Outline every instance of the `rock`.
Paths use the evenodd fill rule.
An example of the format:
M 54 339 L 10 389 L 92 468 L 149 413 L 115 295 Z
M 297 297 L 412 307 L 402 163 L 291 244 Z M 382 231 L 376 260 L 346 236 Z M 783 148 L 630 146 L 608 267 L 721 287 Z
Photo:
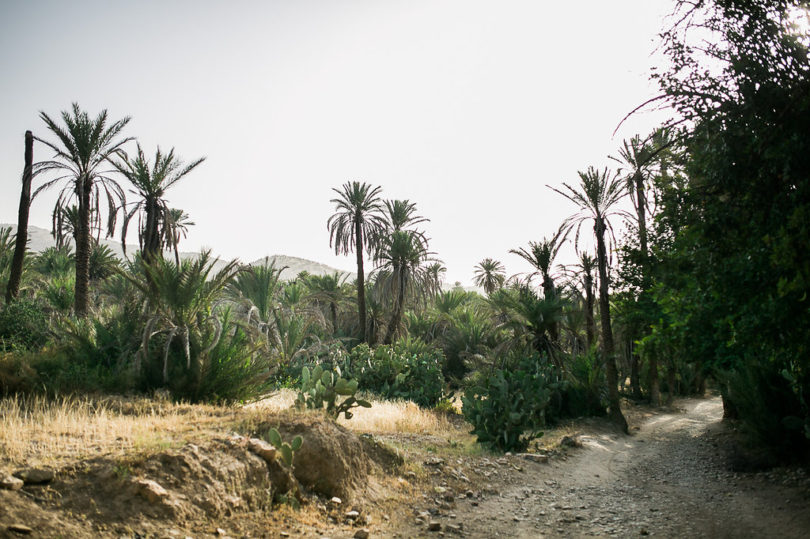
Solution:
M 582 444 L 578 436 L 564 436 L 560 442 L 560 446 L 565 447 L 581 447 Z
M 445 501 L 449 503 L 453 503 L 455 500 L 454 495 L 450 492 L 446 492 L 443 497 Z
M 524 459 L 534 462 L 541 463 L 548 463 L 549 459 L 547 455 L 543 455 L 530 453 L 522 453 L 518 455 Z
M 343 503 L 342 502 L 341 498 L 335 496 L 330 499 L 329 503 L 334 506 L 339 506 Z
M 33 533 L 33 529 L 29 527 L 22 524 L 12 524 L 7 527 L 7 530 L 11 532 L 23 535 L 28 535 Z
M 11 490 L 17 490 L 21 489 L 24 484 L 23 480 L 13 476 L 9 475 L 0 475 L 0 489 Z
M 276 454 L 276 448 L 271 444 L 263 440 L 256 438 L 250 438 L 248 442 L 248 450 L 257 455 L 267 462 L 271 462 L 275 460 Z
M 349 511 L 345 514 L 345 518 L 349 520 L 357 520 L 360 515 L 359 511 L 353 510 Z
M 356 531 L 353 537 L 356 539 L 368 539 L 370 536 L 370 532 L 369 530 L 365 528 L 361 528 Z
M 428 531 L 440 531 L 442 527 L 440 522 L 436 521 L 430 521 L 428 525 Z
M 465 496 L 468 498 L 473 498 L 475 494 L 474 493 L 472 490 L 468 490 L 465 492 Z
M 432 457 L 434 458 L 429 459 L 424 462 L 425 465 L 435 467 L 440 467 L 444 465 L 445 460 L 437 457 Z
M 137 493 L 153 504 L 158 503 L 164 498 L 168 498 L 169 494 L 162 486 L 153 480 L 145 479 L 135 480 L 137 488 Z
M 25 484 L 42 484 L 50 482 L 54 479 L 54 473 L 52 470 L 33 468 L 18 470 L 12 475 L 24 481 Z

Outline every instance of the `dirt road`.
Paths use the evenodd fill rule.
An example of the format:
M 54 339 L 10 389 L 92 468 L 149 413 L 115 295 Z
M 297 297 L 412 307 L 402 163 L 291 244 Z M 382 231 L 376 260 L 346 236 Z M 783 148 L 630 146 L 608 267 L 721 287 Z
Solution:
M 727 436 L 726 426 L 721 424 L 722 406 L 719 398 L 680 400 L 672 411 L 651 413 L 641 419 L 632 436 L 616 434 L 584 434 L 579 437 L 583 447 L 570 451 L 567 457 L 553 459 L 549 465 L 531 462 L 512 456 L 497 463 L 485 462 L 482 466 L 492 465 L 493 472 L 486 473 L 491 489 L 473 479 L 471 497 L 461 494 L 445 508 L 417 507 L 416 512 L 427 509 L 432 513 L 426 521 L 440 522 L 447 536 L 456 535 L 473 538 L 508 537 L 608 536 L 709 537 L 810 537 L 810 493 L 806 476 L 795 470 L 778 470 L 767 473 L 739 474 L 730 471 L 722 446 Z M 437 534 L 415 524 L 413 529 L 402 531 L 396 535 L 430 537 Z

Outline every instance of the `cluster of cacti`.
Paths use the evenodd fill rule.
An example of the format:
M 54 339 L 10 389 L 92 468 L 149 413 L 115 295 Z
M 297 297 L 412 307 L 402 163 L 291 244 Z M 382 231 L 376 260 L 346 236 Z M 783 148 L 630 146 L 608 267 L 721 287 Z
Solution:
M 279 452 L 285 465 L 291 468 L 293 467 L 294 452 L 301 448 L 303 441 L 302 437 L 299 435 L 294 438 L 291 443 L 283 442 L 282 438 L 278 430 L 272 427 L 265 435 L 267 441 L 271 443 Z
M 353 416 L 351 409 L 357 407 L 371 408 L 371 404 L 367 401 L 355 397 L 358 387 L 358 383 L 355 379 L 350 381 L 342 378 L 340 369 L 336 367 L 334 371 L 326 370 L 318 364 L 311 372 L 307 366 L 303 368 L 301 376 L 301 389 L 295 403 L 296 407 L 321 410 L 325 408 L 326 414 L 334 418 L 338 418 L 342 412 L 348 420 Z M 341 402 L 340 397 L 345 397 Z

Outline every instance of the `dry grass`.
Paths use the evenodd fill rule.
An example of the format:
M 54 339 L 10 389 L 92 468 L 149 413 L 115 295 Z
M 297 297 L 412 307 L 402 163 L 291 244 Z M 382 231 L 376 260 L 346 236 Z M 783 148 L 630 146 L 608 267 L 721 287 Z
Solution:
M 148 399 L 131 400 L 97 399 L 66 397 L 52 400 L 41 397 L 11 397 L 0 400 L 0 463 L 23 464 L 54 464 L 59 461 L 85 458 L 94 456 L 146 452 L 173 446 L 200 434 L 204 428 L 220 423 L 230 414 L 227 409 L 208 406 L 195 406 L 152 401 Z
M 241 407 L 224 407 L 182 404 L 144 398 L 134 400 L 117 398 L 71 398 L 48 399 L 41 397 L 13 397 L 0 399 L 0 465 L 48 465 L 100 456 L 116 456 L 149 453 L 222 432 L 230 432 L 239 424 L 248 424 L 288 409 L 297 395 L 291 390 L 282 390 L 268 399 Z M 411 402 L 373 400 L 371 409 L 355 409 L 355 416 L 350 420 L 340 419 L 339 423 L 357 433 L 388 434 L 415 434 L 447 437 L 458 431 L 445 416 L 421 409 Z

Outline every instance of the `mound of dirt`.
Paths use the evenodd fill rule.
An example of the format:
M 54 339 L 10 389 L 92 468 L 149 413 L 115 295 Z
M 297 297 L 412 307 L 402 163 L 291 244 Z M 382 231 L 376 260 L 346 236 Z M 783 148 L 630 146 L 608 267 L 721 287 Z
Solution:
M 354 433 L 319 414 L 298 414 L 284 414 L 274 421 L 261 424 L 256 430 L 256 434 L 260 435 L 273 427 L 277 428 L 286 442 L 301 434 L 304 443 L 294 456 L 294 475 L 303 487 L 321 496 L 329 498 L 336 496 L 344 500 L 351 499 L 358 488 L 363 487 L 368 483 L 368 476 L 377 468 L 388 470 L 402 462 L 401 458 L 390 450 L 372 440 L 359 437 Z

